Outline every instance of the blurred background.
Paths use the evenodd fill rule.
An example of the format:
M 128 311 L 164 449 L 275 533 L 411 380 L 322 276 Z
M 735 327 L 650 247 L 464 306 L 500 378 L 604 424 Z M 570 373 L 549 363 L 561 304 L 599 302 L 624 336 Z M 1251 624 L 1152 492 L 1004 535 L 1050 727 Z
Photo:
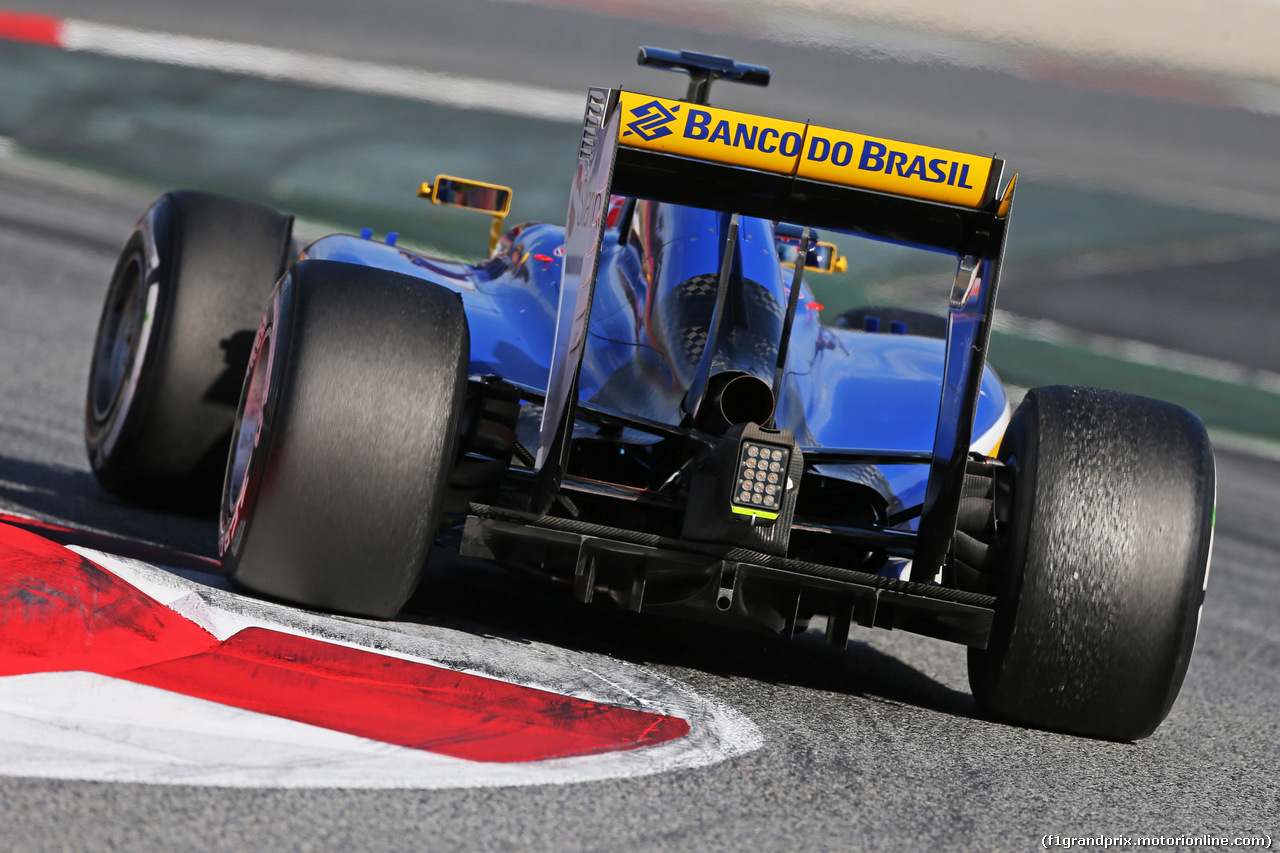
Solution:
M 1274 451 L 1280 431 L 1280 80 L 1280 0 L 1075 0 L 1069 3 L 998 0 L 551 0 L 273 0 L 19 0 L 0 20 L 0 166 L 41 169 L 82 181 L 110 178 L 138 209 L 164 188 L 191 187 L 245 197 L 297 214 L 306 233 L 365 227 L 455 255 L 484 251 L 485 218 L 437 209 L 414 197 L 417 185 L 441 172 L 506 184 L 515 190 L 512 219 L 563 222 L 586 86 L 605 85 L 681 97 L 685 79 L 635 64 L 636 47 L 647 44 L 721 54 L 773 68 L 768 89 L 718 83 L 711 101 L 721 106 L 1001 157 L 1020 176 L 990 361 L 1008 383 L 1020 388 L 1061 382 L 1119 388 L 1179 402 L 1202 414 L 1218 441 Z M 827 322 L 858 305 L 940 306 L 954 271 L 954 260 L 837 235 L 849 273 L 811 279 Z M 18 215 L 0 201 L 0 217 Z

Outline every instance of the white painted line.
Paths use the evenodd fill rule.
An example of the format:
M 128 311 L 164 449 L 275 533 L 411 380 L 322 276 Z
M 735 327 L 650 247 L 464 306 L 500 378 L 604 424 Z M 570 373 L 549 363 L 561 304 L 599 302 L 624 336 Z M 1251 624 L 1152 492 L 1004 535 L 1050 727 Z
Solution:
M 512 764 L 477 762 L 388 744 L 91 673 L 63 672 L 0 677 L 0 775 L 97 781 L 237 787 L 394 789 L 433 789 L 573 783 L 640 776 L 706 765 L 713 761 L 681 761 L 662 746 L 628 752 Z
M 1188 353 L 1138 341 L 1085 332 L 1048 320 L 1026 318 L 997 308 L 993 324 L 996 330 L 1033 340 L 1073 347 L 1137 364 L 1154 367 L 1221 382 L 1250 387 L 1272 394 L 1280 394 L 1280 374 L 1227 361 Z
M 681 717 L 690 723 L 689 735 L 653 747 L 596 755 L 520 763 L 475 762 L 402 747 L 80 671 L 0 677 L 0 775 L 49 778 L 233 787 L 454 788 L 567 783 L 642 776 L 710 765 L 758 749 L 764 741 L 758 729 L 742 714 L 678 682 L 644 668 L 609 658 L 533 643 L 523 643 L 425 624 L 385 624 L 305 612 L 241 596 L 216 586 L 220 579 L 194 573 L 179 573 L 84 548 L 72 549 L 222 638 L 246 627 L 263 627 L 595 701 Z
M 1197 16 L 1180 16 L 1181 27 L 1157 27 L 1153 21 L 1118 29 L 1113 19 L 1125 16 L 1132 4 L 1097 3 L 1117 12 L 1102 19 L 1064 3 L 1059 10 L 1037 12 L 1037 5 L 1014 2 L 993 5 L 1010 7 L 985 18 L 981 31 L 974 29 L 971 7 L 948 0 L 861 0 L 648 0 L 642 3 L 594 3 L 594 11 L 619 17 L 662 22 L 677 20 L 708 32 L 732 32 L 806 51 L 829 50 L 863 58 L 886 59 L 903 63 L 993 71 L 1033 79 L 1058 79 L 1072 84 L 1097 85 L 1093 80 L 1106 80 L 1106 87 L 1142 94 L 1154 94 L 1197 102 L 1228 105 L 1270 115 L 1280 114 L 1280 86 L 1269 41 L 1252 38 L 1252 52 L 1213 50 L 1214 38 L 1186 23 Z M 1278 0 L 1237 0 L 1231 4 L 1184 0 L 1183 4 L 1211 17 L 1220 42 L 1238 48 L 1255 33 L 1230 21 L 1268 19 L 1255 8 Z M 1060 27 L 1044 25 L 1044 14 L 1059 15 L 1070 7 L 1073 12 L 1053 19 L 1070 25 L 1076 39 L 1067 42 Z M 584 0 L 506 0 L 506 2 L 581 7 Z M 1169 47 L 1190 38 L 1193 49 Z M 1166 1 L 1163 24 L 1174 19 Z
M 63 20 L 60 42 L 63 49 L 245 75 L 309 86 L 403 98 L 457 108 L 494 112 L 550 121 L 580 123 L 584 116 L 586 92 L 577 93 L 507 82 L 455 76 L 408 67 L 342 59 L 296 51 L 228 41 L 130 29 L 73 19 Z
M 1242 453 L 1273 460 L 1280 461 L 1280 441 L 1273 439 L 1250 435 L 1211 427 L 1208 430 L 1212 444 L 1215 448 L 1219 447 Z

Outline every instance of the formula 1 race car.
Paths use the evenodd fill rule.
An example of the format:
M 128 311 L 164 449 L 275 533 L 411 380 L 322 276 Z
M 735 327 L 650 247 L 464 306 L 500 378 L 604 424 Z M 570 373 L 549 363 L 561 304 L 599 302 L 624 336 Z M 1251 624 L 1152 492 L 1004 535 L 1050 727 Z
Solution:
M 125 244 L 106 298 L 89 380 L 85 433 L 93 472 L 108 491 L 158 506 L 220 504 L 220 548 L 228 576 L 243 589 L 302 606 L 376 618 L 393 618 L 416 589 L 432 548 L 534 569 L 572 588 L 579 600 L 778 633 L 817 632 L 843 648 L 853 625 L 905 630 L 968 645 L 970 681 L 980 709 L 1008 721 L 1108 739 L 1146 737 L 1168 713 L 1188 667 L 1206 583 L 1216 499 L 1213 451 L 1198 417 L 1171 404 L 1109 391 L 1064 387 L 1031 389 L 1011 418 L 1005 390 L 985 362 L 1016 177 L 1004 181 L 1002 160 L 709 107 L 713 80 L 767 85 L 770 70 L 720 57 L 644 47 L 639 61 L 690 75 L 684 101 L 601 87 L 589 89 L 566 223 L 501 226 L 512 199 L 509 188 L 441 175 L 419 191 L 431 201 L 492 215 L 491 256 L 477 265 L 431 256 L 364 233 L 293 244 L 290 218 L 250 203 L 194 192 L 168 192 L 146 212 Z M 804 275 L 838 269 L 844 261 L 813 229 L 951 254 L 957 269 L 936 333 L 866 313 L 825 326 Z

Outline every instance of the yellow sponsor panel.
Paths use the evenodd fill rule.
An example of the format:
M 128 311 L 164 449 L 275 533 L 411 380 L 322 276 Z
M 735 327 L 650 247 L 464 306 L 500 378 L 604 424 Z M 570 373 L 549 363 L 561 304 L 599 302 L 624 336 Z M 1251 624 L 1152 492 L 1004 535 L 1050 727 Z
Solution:
M 619 95 L 622 112 L 619 144 L 826 182 L 974 208 L 980 207 L 994 161 L 990 158 L 753 115 L 624 91 Z
M 982 204 L 984 191 L 992 168 L 992 158 L 966 154 L 815 126 L 810 127 L 798 173 L 800 177 L 976 208 Z
M 804 147 L 806 126 L 802 123 L 785 121 L 624 91 L 619 97 L 622 111 L 619 142 L 623 145 L 772 172 L 791 174 Z

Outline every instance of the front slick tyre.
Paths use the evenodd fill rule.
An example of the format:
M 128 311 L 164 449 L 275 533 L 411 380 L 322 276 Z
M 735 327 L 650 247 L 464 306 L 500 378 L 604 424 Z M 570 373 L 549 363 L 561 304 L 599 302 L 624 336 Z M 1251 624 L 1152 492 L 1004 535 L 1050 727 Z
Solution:
M 352 264 L 311 260 L 298 263 L 274 290 L 255 342 L 237 417 L 222 499 L 220 548 L 229 579 L 252 591 L 306 607 L 378 618 L 393 618 L 416 588 L 436 533 L 455 455 L 469 359 L 469 331 L 459 295 L 444 288 L 399 274 Z
M 1194 414 L 1171 404 L 1114 392 L 1080 388 L 1052 387 L 1031 390 L 1013 417 L 1004 446 L 1005 461 L 1016 469 L 1009 556 L 988 648 L 969 650 L 969 679 L 979 708 L 993 716 L 1018 724 L 1113 740 L 1136 740 L 1150 735 L 1170 711 L 1186 673 L 1196 634 L 1210 557 L 1215 495 L 1214 455 L 1203 425 Z
M 217 505 L 234 415 L 252 341 L 268 294 L 283 272 L 290 253 L 292 218 L 258 205 L 205 193 L 181 191 L 164 194 L 144 214 L 124 245 L 110 283 L 94 345 L 86 403 L 85 438 L 91 469 L 103 488 L 116 495 L 159 508 L 212 512 Z

